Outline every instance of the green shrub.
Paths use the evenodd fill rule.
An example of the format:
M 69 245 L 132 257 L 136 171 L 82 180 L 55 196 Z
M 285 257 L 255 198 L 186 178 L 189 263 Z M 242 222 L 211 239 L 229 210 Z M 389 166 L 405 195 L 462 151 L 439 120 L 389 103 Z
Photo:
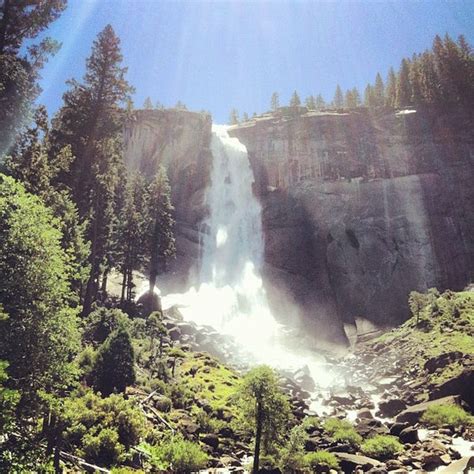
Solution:
M 390 458 L 404 450 L 404 446 L 400 443 L 396 437 L 388 435 L 377 435 L 372 438 L 364 442 L 361 446 L 361 451 L 367 456 L 382 460 Z
M 202 469 L 207 466 L 208 457 L 198 444 L 186 440 L 180 435 L 176 435 L 162 441 L 159 445 L 153 446 L 145 443 L 141 446 L 150 456 L 150 463 L 154 469 L 163 470 L 167 470 L 167 472 L 188 473 Z
M 314 416 L 308 416 L 303 420 L 302 424 L 305 430 L 307 431 L 311 431 L 316 428 L 319 428 L 321 425 L 320 419 L 318 417 Z
M 93 435 L 89 433 L 85 434 L 82 440 L 84 457 L 91 461 L 109 466 L 118 462 L 124 449 L 123 446 L 119 442 L 119 436 L 116 430 L 107 428 L 105 428 L 96 435 Z
M 324 472 L 330 469 L 339 469 L 339 463 L 337 457 L 332 453 L 325 451 L 315 451 L 317 452 L 312 452 L 305 455 L 304 460 L 305 464 L 311 469 L 315 472 Z
M 362 441 L 362 437 L 358 434 L 351 423 L 346 420 L 335 418 L 329 418 L 324 422 L 323 429 L 328 433 L 332 440 L 344 443 L 348 443 L 355 447 L 359 446 Z
M 454 405 L 447 405 L 441 404 L 429 407 L 420 420 L 429 425 L 438 427 L 447 426 L 457 427 L 460 426 L 468 426 L 474 424 L 474 418 L 463 409 L 461 407 Z

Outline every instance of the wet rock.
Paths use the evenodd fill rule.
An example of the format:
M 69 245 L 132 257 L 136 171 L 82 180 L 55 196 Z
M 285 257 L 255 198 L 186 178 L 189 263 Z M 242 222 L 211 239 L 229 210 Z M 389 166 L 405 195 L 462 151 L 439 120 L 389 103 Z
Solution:
M 176 327 L 174 327 L 168 331 L 169 337 L 170 337 L 172 341 L 176 341 L 180 339 L 181 337 L 181 332 L 179 328 L 175 326 Z
M 414 444 L 419 441 L 418 433 L 417 429 L 410 426 L 406 428 L 405 428 L 400 432 L 399 437 L 400 441 L 405 444 L 405 443 Z
M 474 467 L 474 456 L 467 456 L 451 463 L 445 468 L 440 470 L 439 473 L 444 474 L 453 474 L 451 473 L 468 474 Z
M 394 459 L 393 459 L 386 461 L 386 467 L 388 471 L 392 471 L 401 470 L 403 467 L 403 463 L 398 460 Z M 402 472 L 406 472 L 405 470 Z
M 391 399 L 379 403 L 379 413 L 385 417 L 393 417 L 398 414 L 403 410 L 406 409 L 406 404 L 402 400 L 398 399 Z
M 395 422 L 390 428 L 390 434 L 395 436 L 399 436 L 402 431 L 403 430 L 409 426 L 409 424 L 407 423 L 401 423 Z
M 373 419 L 373 416 L 371 412 L 368 408 L 362 408 L 357 414 L 357 418 L 362 419 Z
M 364 419 L 360 419 L 356 426 L 356 430 L 361 436 L 365 438 L 379 434 L 388 434 L 389 429 L 378 420 L 374 419 Z
M 440 368 L 444 368 L 453 362 L 463 358 L 464 354 L 458 351 L 454 351 L 452 352 L 444 353 L 438 356 L 430 358 L 425 362 L 424 367 L 429 373 L 433 373 Z

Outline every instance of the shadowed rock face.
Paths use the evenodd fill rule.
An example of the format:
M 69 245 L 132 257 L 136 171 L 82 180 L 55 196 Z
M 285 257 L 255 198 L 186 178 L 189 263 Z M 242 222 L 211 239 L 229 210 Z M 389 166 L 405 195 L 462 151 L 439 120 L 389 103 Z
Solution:
M 407 297 L 410 290 L 424 290 L 430 287 L 460 289 L 471 280 L 474 263 L 474 126 L 472 118 L 462 113 L 425 111 L 397 115 L 391 111 L 384 111 L 375 116 L 362 110 L 345 114 L 314 114 L 269 116 L 231 129 L 230 134 L 238 137 L 247 147 L 256 179 L 255 191 L 262 201 L 265 242 L 264 280 L 275 312 L 282 319 L 300 321 L 309 333 L 340 341 L 343 322 L 353 324 L 356 317 L 364 317 L 379 325 L 394 325 L 408 317 Z M 150 177 L 161 163 L 167 167 L 176 208 L 178 257 L 169 272 L 174 290 L 185 289 L 198 265 L 201 222 L 208 211 L 204 201 L 212 163 L 210 150 L 211 120 L 209 116 L 185 111 L 137 111 L 125 127 L 126 162 L 130 168 L 139 168 Z
M 210 115 L 180 110 L 169 109 L 165 110 L 138 110 L 126 123 L 124 129 L 125 161 L 128 168 L 132 170 L 139 170 L 151 180 L 161 164 L 166 167 L 172 190 L 172 201 L 175 208 L 177 257 L 170 265 L 167 276 L 159 280 L 165 292 L 170 286 L 175 291 L 185 290 L 188 283 L 188 275 L 195 270 L 199 259 L 200 223 L 208 212 L 205 205 L 205 191 L 209 182 L 212 159 L 210 148 L 212 122 Z
M 465 114 L 425 110 L 406 115 L 386 111 L 374 116 L 364 111 L 341 114 L 307 114 L 295 116 L 275 116 L 247 123 L 231 130 L 247 147 L 256 178 L 256 189 L 262 200 L 265 238 L 267 283 L 287 291 L 303 304 L 303 318 L 320 320 L 323 326 L 329 321 L 353 323 L 355 317 L 364 317 L 380 325 L 394 325 L 408 317 L 407 297 L 410 291 L 432 287 L 460 289 L 470 281 L 474 264 L 474 194 L 472 185 L 474 176 L 474 138 L 472 117 Z

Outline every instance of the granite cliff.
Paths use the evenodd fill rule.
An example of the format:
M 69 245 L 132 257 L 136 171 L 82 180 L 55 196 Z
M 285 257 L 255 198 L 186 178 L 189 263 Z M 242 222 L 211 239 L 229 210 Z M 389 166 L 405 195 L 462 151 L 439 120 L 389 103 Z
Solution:
M 423 110 L 396 113 L 392 110 L 381 110 L 375 113 L 362 109 L 341 113 L 317 113 L 286 109 L 233 127 L 230 132 L 246 145 L 255 176 L 255 191 L 262 202 L 265 239 L 265 283 L 275 311 L 282 318 L 310 322 L 314 332 L 332 339 L 343 339 L 342 324 L 354 324 L 356 318 L 364 318 L 378 325 L 395 325 L 408 317 L 407 297 L 410 290 L 423 290 L 431 287 L 460 289 L 470 281 L 474 264 L 474 191 L 473 186 L 474 130 L 472 117 L 462 112 Z M 209 115 L 172 111 L 139 111 L 125 128 L 126 162 L 150 174 L 160 162 L 168 166 L 178 221 L 178 259 L 172 271 L 184 287 L 189 269 L 196 268 L 199 255 L 199 224 L 207 211 L 204 200 L 212 158 L 209 149 L 211 124 Z

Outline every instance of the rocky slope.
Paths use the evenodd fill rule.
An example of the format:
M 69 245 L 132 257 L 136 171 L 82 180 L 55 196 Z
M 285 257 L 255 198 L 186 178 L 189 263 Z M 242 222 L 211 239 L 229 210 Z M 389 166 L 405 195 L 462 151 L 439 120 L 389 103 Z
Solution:
M 460 289 L 469 282 L 474 266 L 474 246 L 473 177 L 474 138 L 472 117 L 458 112 L 423 110 L 395 113 L 392 109 L 371 113 L 361 110 L 344 113 L 296 113 L 282 109 L 279 114 L 269 115 L 233 128 L 230 132 L 246 145 L 256 178 L 257 189 L 263 205 L 268 286 L 283 288 L 297 301 L 305 321 L 318 319 L 323 332 L 329 319 L 353 324 L 356 317 L 364 317 L 379 325 L 396 325 L 408 316 L 407 297 L 410 290 L 425 290 L 430 287 Z

